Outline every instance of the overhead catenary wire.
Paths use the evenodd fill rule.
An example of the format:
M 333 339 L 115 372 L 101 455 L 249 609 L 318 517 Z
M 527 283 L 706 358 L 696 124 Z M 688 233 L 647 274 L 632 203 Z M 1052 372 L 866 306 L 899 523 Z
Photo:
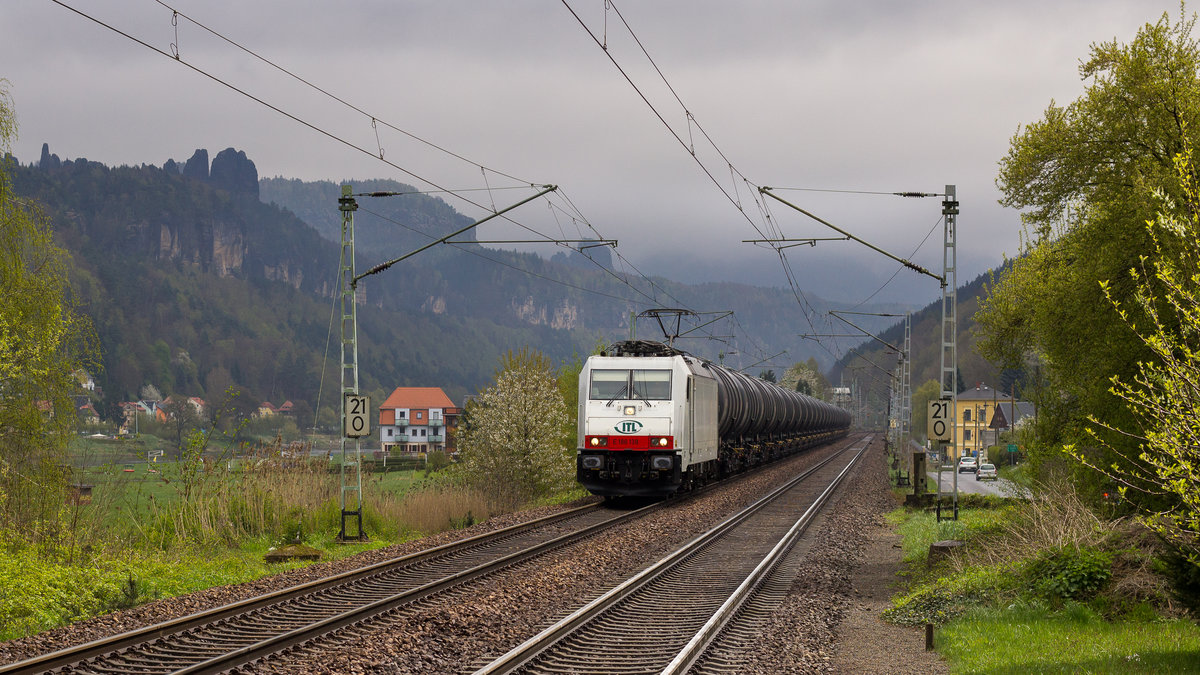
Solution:
M 251 49 L 174 8 L 162 0 L 156 0 L 157 3 L 172 11 L 174 17 L 182 17 L 190 23 L 269 66 L 300 82 L 314 90 L 371 120 L 372 124 L 378 123 L 429 147 L 486 171 L 523 183 L 531 182 L 477 162 L 408 131 L 402 129 L 317 85 L 263 56 Z M 175 51 L 175 58 L 180 60 L 179 51 Z M 176 32 L 176 44 L 178 39 Z
M 132 41 L 160 55 L 172 60 L 205 77 L 309 129 L 346 147 L 373 158 L 389 166 L 420 182 L 445 192 L 468 204 L 485 211 L 489 211 L 488 207 L 440 184 L 434 180 L 387 159 L 382 155 L 346 139 L 239 87 L 189 62 L 180 56 L 170 54 L 108 23 L 90 15 L 60 0 L 50 0 L 55 4 Z M 505 220 L 528 231 L 533 230 L 521 223 L 505 217 Z M 529 183 L 527 188 L 536 189 L 539 184 Z M 485 168 L 478 164 L 464 159 L 474 166 Z
M 494 212 L 496 210 L 464 195 L 468 190 L 455 190 L 447 188 L 434 179 L 386 158 L 381 144 L 377 137 L 375 148 L 369 148 L 351 141 L 311 121 L 300 114 L 285 109 L 190 62 L 184 57 L 179 38 L 178 21 L 180 17 L 258 60 L 347 107 L 369 120 L 376 131 L 382 125 L 479 168 L 486 183 L 488 172 L 513 180 L 525 182 L 511 174 L 491 168 L 402 129 L 333 94 L 291 71 L 278 65 L 254 51 L 160 1 L 160 5 L 172 12 L 175 38 L 169 53 L 109 23 L 71 6 L 62 0 L 51 0 L 56 4 L 71 12 L 162 56 L 171 59 L 210 80 L 351 150 L 371 157 L 415 180 L 482 210 Z M 739 197 L 731 194 L 701 161 L 705 172 L 755 229 L 765 236 L 745 211 Z M 693 125 L 711 145 L 712 140 L 689 112 L 689 125 Z M 520 222 L 505 217 L 508 221 L 540 236 L 544 236 Z M 727 160 L 726 165 L 732 175 L 745 177 Z M 520 189 L 537 188 L 537 183 L 529 182 Z M 629 264 L 627 258 L 617 255 L 622 264 Z M 665 290 L 651 282 L 651 286 L 669 295 Z M 488 185 L 485 191 L 501 188 Z
M 688 152 L 703 171 L 762 238 L 782 237 L 755 185 L 735 166 L 698 121 L 650 54 L 644 43 L 611 0 L 606 0 L 606 19 L 604 40 L 599 39 L 566 0 L 562 0 L 565 7 L 604 53 L 638 95 L 681 146 Z M 629 73 L 617 60 L 607 42 L 607 10 L 610 6 L 616 14 L 627 31 L 682 110 L 688 125 L 689 138 L 685 140 L 637 84 Z M 761 228 L 748 214 L 740 198 L 730 193 L 697 155 L 690 132 L 694 126 L 725 164 L 732 177 L 739 177 L 751 187 L 750 192 L 763 220 Z M 792 271 L 790 263 L 780 247 L 773 246 L 777 253 L 789 287 L 801 308 L 806 322 L 816 331 L 812 318 L 816 312 L 801 289 Z M 821 347 L 835 358 L 839 357 L 822 343 Z M 736 178 L 733 182 L 736 189 Z
M 599 46 L 629 84 L 676 140 L 693 158 L 709 178 L 765 240 L 764 228 L 771 231 L 776 239 L 783 239 L 783 235 L 758 197 L 766 189 L 751 190 L 759 207 L 763 224 L 761 228 L 749 217 L 738 194 L 731 195 L 696 153 L 693 128 L 699 131 L 712 148 L 726 163 L 736 192 L 736 176 L 745 176 L 737 170 L 724 152 L 705 131 L 652 56 L 643 41 L 625 18 L 612 0 L 605 0 L 603 40 L 599 39 L 566 0 L 561 0 L 569 12 Z M 610 7 L 681 109 L 687 125 L 687 139 L 667 121 L 667 117 L 650 99 L 625 68 L 618 61 L 608 43 L 608 12 Z M 816 332 L 812 317 L 813 309 L 797 282 L 782 246 L 770 243 L 777 253 L 787 281 L 797 301 L 804 310 L 804 316 L 810 327 Z M 783 188 L 797 190 L 897 196 L 907 198 L 934 197 L 943 194 L 938 192 L 895 191 L 889 192 L 860 190 L 799 188 Z M 909 260 L 898 258 L 849 233 L 838 230 L 847 236 L 901 262 L 903 266 L 941 280 L 939 276 Z M 886 283 L 855 307 L 865 304 L 896 278 L 898 270 Z M 824 344 L 818 341 L 819 345 L 837 358 Z M 768 195 L 787 203 L 775 195 Z
M 871 300 L 894 280 L 905 267 L 900 264 L 888 280 L 863 300 L 857 304 L 851 309 L 856 309 L 862 306 Z M 908 258 L 915 258 L 917 254 L 924 246 L 927 242 L 929 238 L 939 225 L 943 222 L 944 216 L 940 216 L 911 254 L 909 254 Z
M 601 49 L 629 84 L 676 140 L 693 158 L 704 173 L 745 218 L 750 225 L 763 237 L 767 236 L 742 208 L 739 203 L 720 182 L 709 168 L 697 157 L 693 146 L 683 139 L 649 98 L 634 81 L 632 77 L 616 59 L 607 45 L 607 40 L 601 40 L 583 20 L 567 0 L 561 0 L 563 4 L 584 30 Z M 617 13 L 626 28 L 653 65 L 653 61 L 627 22 Z M 690 112 L 675 93 L 668 81 L 667 86 L 683 108 L 690 127 L 695 121 Z M 724 155 L 700 128 L 702 132 L 715 150 L 724 158 Z M 655 63 L 655 69 L 666 83 L 666 78 Z M 616 8 L 612 0 L 606 0 L 606 6 Z

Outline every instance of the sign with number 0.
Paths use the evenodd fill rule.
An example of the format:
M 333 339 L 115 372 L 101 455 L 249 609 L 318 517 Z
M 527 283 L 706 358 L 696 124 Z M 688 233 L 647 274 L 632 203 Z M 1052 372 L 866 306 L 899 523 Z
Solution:
M 370 434 L 369 413 L 369 397 L 356 395 L 347 393 L 345 397 L 344 406 L 344 436 L 352 438 L 366 437 Z
M 950 400 L 946 399 L 929 400 L 927 436 L 930 440 L 947 441 L 952 440 Z

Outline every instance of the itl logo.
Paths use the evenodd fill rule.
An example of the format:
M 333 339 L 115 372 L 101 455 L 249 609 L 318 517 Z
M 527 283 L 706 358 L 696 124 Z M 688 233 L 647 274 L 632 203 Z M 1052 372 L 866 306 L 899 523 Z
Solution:
M 636 433 L 642 429 L 643 425 L 641 422 L 634 420 L 625 420 L 614 426 L 614 430 L 622 434 L 632 434 Z

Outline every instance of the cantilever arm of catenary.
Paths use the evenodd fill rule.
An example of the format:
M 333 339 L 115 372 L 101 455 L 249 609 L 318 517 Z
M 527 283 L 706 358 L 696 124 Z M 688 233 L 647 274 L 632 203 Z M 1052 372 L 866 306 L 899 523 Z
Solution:
M 892 259 L 913 270 L 931 277 L 945 284 L 944 277 L 933 273 L 921 266 L 906 259 L 898 257 L 871 244 L 830 223 L 800 207 L 785 200 L 770 192 L 771 187 L 760 187 L 759 192 L 776 200 L 838 232 L 853 240 L 858 242 Z
M 358 281 L 367 276 L 386 270 L 395 264 L 436 245 L 445 242 L 451 238 L 467 231 L 487 221 L 543 196 L 558 189 L 556 185 L 545 185 L 543 190 L 534 195 L 493 213 L 473 223 L 393 260 L 377 265 L 365 272 L 356 276 L 352 279 L 351 286 L 356 287 Z

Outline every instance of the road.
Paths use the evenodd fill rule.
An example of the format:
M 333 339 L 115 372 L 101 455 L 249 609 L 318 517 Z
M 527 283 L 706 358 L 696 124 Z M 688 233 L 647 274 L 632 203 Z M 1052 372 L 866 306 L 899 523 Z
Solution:
M 960 494 L 980 494 L 1007 497 L 1019 496 L 1025 491 L 1022 487 L 1004 478 L 999 478 L 994 481 L 978 481 L 973 473 L 964 473 L 958 474 L 958 489 Z M 954 472 L 950 470 L 943 470 L 942 475 L 942 494 L 954 492 Z M 928 471 L 929 491 L 936 493 L 938 475 L 936 471 Z

